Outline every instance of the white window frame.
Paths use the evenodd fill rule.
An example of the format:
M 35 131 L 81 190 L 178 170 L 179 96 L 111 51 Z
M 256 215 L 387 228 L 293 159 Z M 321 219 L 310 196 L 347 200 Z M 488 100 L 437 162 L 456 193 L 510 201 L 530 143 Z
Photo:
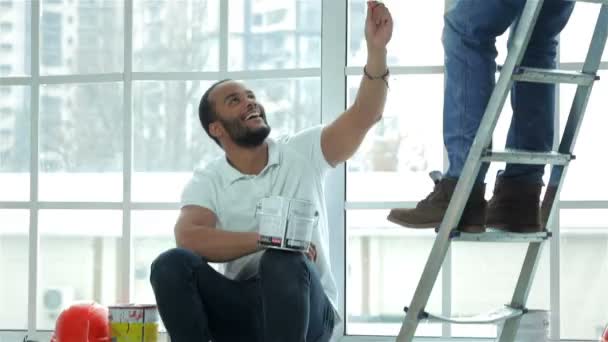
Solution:
M 0 339 L 16 337 L 20 341 L 25 333 L 33 338 L 49 339 L 49 332 L 37 331 L 36 323 L 40 235 L 38 225 L 38 212 L 42 209 L 119 209 L 123 214 L 120 265 L 125 265 L 117 270 L 122 276 L 117 300 L 126 302 L 133 297 L 133 276 L 131 212 L 135 210 L 179 210 L 179 203 L 153 203 L 135 202 L 131 201 L 132 159 L 133 150 L 132 139 L 133 116 L 132 109 L 132 81 L 149 80 L 167 81 L 204 80 L 212 81 L 223 78 L 246 79 L 301 77 L 321 77 L 321 122 L 327 124 L 344 111 L 346 104 L 346 76 L 362 75 L 361 67 L 347 67 L 347 32 L 348 0 L 322 1 L 321 67 L 255 71 L 228 71 L 228 0 L 220 0 L 220 37 L 219 54 L 219 72 L 134 72 L 132 63 L 133 41 L 133 0 L 124 0 L 124 67 L 121 73 L 66 75 L 40 75 L 40 0 L 31 0 L 31 76 L 1 77 L 1 86 L 29 86 L 31 90 L 30 106 L 31 112 L 30 201 L 0 201 L 0 209 L 28 209 L 30 217 L 29 235 L 28 316 L 27 331 L 0 332 Z M 40 85 L 48 84 L 95 83 L 102 82 L 123 82 L 124 107 L 123 202 L 44 202 L 38 200 L 39 164 L 38 134 Z M 345 221 L 346 210 L 359 209 L 388 209 L 400 207 L 413 207 L 415 202 L 347 202 L 345 197 L 346 169 L 344 165 L 340 165 L 329 174 L 326 190 L 330 227 L 340 228 L 330 230 L 331 264 L 338 286 L 340 298 L 338 305 L 343 317 L 345 317 L 346 232 Z M 553 338 L 559 338 L 560 278 L 560 255 L 559 222 L 555 219 L 554 237 L 550 244 L 550 270 L 551 286 L 550 301 L 553 322 L 551 333 Z M 397 67 L 391 67 L 392 75 L 425 74 L 443 73 L 443 66 Z M 560 201 L 560 209 L 598 208 L 608 209 L 608 201 Z M 344 336 L 344 325 L 338 327 L 337 335 L 341 341 L 395 341 L 393 337 Z M 451 299 L 451 286 L 442 286 L 443 312 L 449 314 Z M 451 257 L 449 252 L 442 273 L 442 282 L 449 283 L 452 274 Z M 450 337 L 449 325 L 443 325 L 442 338 L 420 338 L 416 341 L 442 341 Z M 560 67 L 570 70 L 580 70 L 582 63 L 563 63 Z M 601 69 L 608 70 L 608 62 L 601 62 Z M 479 341 L 492 341 L 492 339 L 475 339 Z M 556 116 L 556 128 L 560 125 Z M 452 0 L 445 0 L 448 5 Z

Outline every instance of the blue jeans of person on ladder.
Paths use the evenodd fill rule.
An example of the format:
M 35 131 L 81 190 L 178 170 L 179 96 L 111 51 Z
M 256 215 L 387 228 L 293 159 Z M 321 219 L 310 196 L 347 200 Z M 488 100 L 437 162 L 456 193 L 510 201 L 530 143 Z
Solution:
M 445 88 L 443 134 L 449 160 L 449 167 L 446 177 L 459 178 L 495 83 L 496 64 L 495 59 L 497 55 L 495 44 L 496 37 L 502 35 L 512 24 L 516 24 L 526 2 L 525 0 L 460 0 L 446 13 L 443 35 L 443 42 L 445 53 Z M 552 149 L 554 135 L 555 85 L 523 82 L 515 82 L 511 94 L 511 104 L 514 111 L 506 142 L 506 147 L 533 151 L 548 151 Z M 548 69 L 555 68 L 557 51 L 557 36 L 566 25 L 574 6 L 574 2 L 559 0 L 545 0 L 521 64 L 522 66 Z M 544 165 L 508 164 L 501 176 L 508 178 L 516 178 L 524 182 L 542 184 Z M 484 163 L 476 182 L 483 183 L 486 174 L 488 163 Z
M 442 220 L 461 174 L 495 84 L 497 50 L 495 46 L 496 37 L 501 35 L 511 26 L 516 27 L 527 0 L 460 0 L 444 16 L 443 44 L 445 52 L 445 79 L 443 121 L 443 137 L 449 160 L 449 168 L 443 177 L 432 176 L 435 183 L 434 190 L 414 208 L 400 208 L 391 210 L 387 220 L 409 228 L 437 228 Z M 457 228 L 464 232 L 481 233 L 488 227 L 519 233 L 541 232 L 550 205 L 540 206 L 539 199 L 543 183 L 544 165 L 507 164 L 505 170 L 500 172 L 495 184 L 493 195 L 488 203 L 485 199 L 485 178 L 489 164 L 483 162 Z M 507 148 L 540 152 L 551 151 L 554 138 L 555 84 L 515 82 L 511 91 L 511 102 L 513 113 L 506 144 Z M 557 36 L 565 26 L 573 10 L 574 2 L 559 0 L 545 0 L 520 66 L 549 69 L 556 68 Z M 549 184 L 545 198 L 555 197 L 557 186 Z
M 160 314 L 173 342 L 282 342 L 286 341 L 301 342 L 328 342 L 332 334 L 335 320 L 333 308 L 321 285 L 318 273 L 310 260 L 301 253 L 267 250 L 262 257 L 257 275 L 249 279 L 232 280 L 217 272 L 200 256 L 186 249 L 175 248 L 161 254 L 152 264 L 150 279 L 155 295 Z

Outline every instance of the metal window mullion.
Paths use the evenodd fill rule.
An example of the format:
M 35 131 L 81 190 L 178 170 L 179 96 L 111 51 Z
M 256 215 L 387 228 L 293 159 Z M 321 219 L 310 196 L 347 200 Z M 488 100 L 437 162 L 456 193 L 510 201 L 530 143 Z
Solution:
M 347 48 L 346 44 L 347 16 L 347 1 L 322 1 L 321 40 L 321 123 L 326 124 L 332 122 L 339 114 L 343 112 L 346 104 L 346 83 L 345 72 Z M 329 229 L 330 241 L 330 258 L 332 270 L 335 277 L 339 295 L 337 306 L 344 323 L 341 327 L 337 327 L 335 335 L 341 337 L 345 335 L 346 315 L 346 240 L 345 197 L 346 175 L 345 165 L 344 163 L 329 172 L 326 182 L 326 189 L 325 196 L 327 203 L 327 209 L 329 226 L 337 229 Z
M 560 201 L 560 208 L 563 209 L 608 209 L 608 201 L 594 200 L 590 200 L 584 201 L 586 200 L 576 201 Z
M 84 74 L 62 75 L 46 75 L 40 77 L 40 84 L 59 84 L 82 83 L 94 83 L 115 82 L 119 82 L 123 80 L 123 75 L 120 73 L 98 73 L 94 74 Z
M 3 86 L 31 86 L 32 82 L 32 81 L 31 77 L 27 76 L 17 76 L 15 77 L 0 77 L 0 85 Z
M 10 201 L 5 202 L 0 202 L 0 209 L 28 209 L 28 210 L 32 208 L 31 202 L 15 201 Z
M 549 245 L 550 251 L 549 260 L 550 258 L 549 280 L 550 290 L 549 294 L 550 298 L 549 309 L 551 313 L 549 334 L 551 339 L 560 339 L 561 331 L 560 325 L 561 307 L 560 291 L 561 291 L 560 269 L 561 265 L 561 245 L 560 241 L 561 237 L 561 233 L 559 215 L 560 208 L 559 203 L 560 194 L 558 193 L 553 201 L 557 201 L 555 208 L 556 212 L 547 223 L 547 228 L 551 230 L 553 234 Z M 556 84 L 555 110 L 553 124 L 555 132 L 561 132 L 560 127 L 561 107 L 560 103 L 561 93 L 561 84 Z M 561 63 L 561 44 L 558 44 L 557 53 L 557 68 L 562 69 L 567 69 L 567 66 Z M 557 151 L 560 144 L 560 134 L 554 134 L 552 148 L 553 150 Z M 582 70 L 583 63 L 570 63 L 574 68 L 574 70 Z M 558 35 L 558 43 L 562 40 Z
M 550 326 L 550 339 L 560 340 L 561 332 L 560 322 L 561 312 L 561 277 L 560 273 L 561 263 L 561 233 L 559 215 L 560 208 L 559 205 L 559 193 L 555 199 L 558 203 L 556 209 L 557 213 L 552 218 L 552 222 L 548 222 L 548 227 L 552 227 L 552 231 L 553 235 L 550 242 L 550 272 L 549 276 L 550 292 L 550 305 L 551 319 Z
M 118 300 L 122 302 L 129 303 L 132 297 L 133 287 L 132 281 L 133 277 L 133 271 L 131 215 L 130 203 L 131 199 L 132 163 L 133 146 L 132 139 L 133 116 L 132 109 L 132 64 L 133 20 L 133 0 L 126 0 L 124 3 L 124 49 L 123 102 L 124 121 L 123 130 L 123 191 L 122 214 L 122 232 L 121 249 L 119 255 L 121 268 L 118 270 L 121 275 L 118 288 Z
M 561 70 L 574 71 L 578 71 L 582 70 L 584 63 L 585 62 L 563 62 L 561 63 L 560 63 L 558 68 Z M 604 70 L 608 69 L 608 62 L 606 61 L 602 61 L 599 66 L 599 70 Z
M 49 202 L 45 201 L 43 202 L 38 202 L 37 207 L 44 210 L 48 209 L 57 210 L 120 210 L 123 208 L 123 204 L 120 202 Z
M 345 206 L 345 210 L 378 210 L 400 208 L 413 208 L 417 205 L 415 201 L 379 201 L 375 202 L 369 201 L 346 201 Z
M 444 66 L 390 66 L 390 72 L 392 76 L 399 75 L 414 75 L 421 74 L 425 75 L 432 74 L 444 74 Z M 345 70 L 347 76 L 358 75 L 363 75 L 363 66 L 348 66 Z
M 131 80 L 140 81 L 177 81 L 200 80 L 216 80 L 222 77 L 227 76 L 232 78 L 245 80 L 250 79 L 298 78 L 307 77 L 318 77 L 322 74 L 320 68 L 294 68 L 290 69 L 249 70 L 229 71 L 226 70 L 220 71 L 182 72 L 131 72 Z M 83 83 L 98 83 L 119 82 L 124 81 L 124 77 L 123 73 L 102 73 L 98 74 L 49 75 L 40 76 L 38 79 L 38 84 L 60 84 Z M 0 79 L 2 86 L 27 86 L 32 84 L 32 77 L 4 77 Z M 352 75 L 362 75 L 361 71 L 352 71 Z M 427 74 L 430 72 L 417 72 Z
M 38 142 L 39 122 L 39 101 L 40 85 L 39 80 L 40 72 L 39 57 L 40 53 L 39 49 L 40 1 L 31 1 L 31 58 L 30 63 L 31 67 L 30 118 L 30 199 L 32 206 L 29 211 L 30 215 L 29 226 L 29 249 L 28 270 L 28 316 L 27 329 L 30 336 L 36 334 L 37 324 L 37 298 L 38 276 L 39 252 L 40 241 L 38 219 L 38 209 L 36 205 L 38 201 L 39 169 L 39 146 Z
M 346 204 L 346 209 L 351 210 L 355 209 L 360 210 L 373 210 L 382 209 L 405 208 L 414 208 L 417 202 L 413 201 L 348 201 Z M 563 209 L 608 209 L 608 201 L 596 200 L 582 200 L 578 201 L 560 200 L 560 207 Z
M 564 63 L 560 63 L 559 68 L 563 70 L 571 70 L 578 71 L 582 70 L 584 63 L 585 62 L 562 62 Z M 602 61 L 601 63 L 600 61 L 599 69 L 602 70 L 608 69 L 608 61 Z
M 126 205 L 122 202 L 61 202 L 39 201 L 35 203 L 28 201 L 5 201 L 0 203 L 0 209 L 37 209 L 45 210 L 49 209 L 56 210 L 123 210 Z M 179 202 L 131 202 L 127 206 L 128 210 L 177 210 L 181 207 Z
M 435 337 L 415 337 L 414 341 L 417 342 L 469 342 L 473 341 L 478 342 L 495 342 L 495 339 L 483 338 L 453 338 L 447 339 Z M 391 336 L 345 336 L 338 340 L 341 342 L 395 342 L 395 337 Z M 568 342 L 566 341 L 560 341 L 563 342 Z
M 130 205 L 131 210 L 178 210 L 181 208 L 181 204 L 178 202 L 163 202 L 151 203 L 135 202 L 131 202 Z
M 452 253 L 453 249 L 449 247 L 446 254 L 441 272 L 442 280 L 442 314 L 448 317 L 452 315 L 452 300 L 453 270 Z M 451 324 L 444 323 L 442 326 L 442 337 L 448 338 L 452 336 Z M 449 161 L 447 151 L 443 148 L 443 169 L 448 170 Z M 455 0 L 444 0 L 444 13 L 455 4 Z M 440 66 L 442 75 L 445 71 L 445 65 Z M 445 87 L 445 75 L 442 79 Z
M 220 10 L 219 17 L 220 15 L 219 28 L 219 70 L 220 74 L 225 74 L 228 70 L 228 59 L 229 37 L 229 30 L 228 26 L 229 18 L 229 13 L 228 0 L 220 0 Z M 213 77 L 214 81 L 222 77 Z
M 319 77 L 321 73 L 320 68 L 294 68 L 292 69 L 277 69 L 255 70 L 247 70 L 231 71 L 223 70 L 219 71 L 187 72 L 134 72 L 132 76 L 133 80 L 167 80 L 171 81 L 188 80 L 217 80 L 223 77 L 229 77 L 235 79 L 245 80 L 250 79 L 268 79 L 294 77 Z
M 450 247 L 447 252 L 444 260 L 441 274 L 442 286 L 442 314 L 448 317 L 451 316 L 452 310 L 452 275 L 453 271 L 452 256 L 452 248 Z M 447 323 L 442 323 L 442 337 L 447 338 L 451 337 L 451 324 Z

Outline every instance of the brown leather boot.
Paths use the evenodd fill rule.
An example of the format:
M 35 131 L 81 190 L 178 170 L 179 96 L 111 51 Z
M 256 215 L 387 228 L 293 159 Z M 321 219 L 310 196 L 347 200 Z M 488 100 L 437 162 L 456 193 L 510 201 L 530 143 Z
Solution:
M 490 228 L 495 228 L 511 232 L 520 233 L 529 233 L 542 231 L 540 220 L 540 215 L 539 198 L 542 186 L 541 184 L 531 184 L 513 180 L 499 176 L 496 181 L 493 196 L 488 203 L 487 218 L 486 225 Z
M 438 177 L 433 177 L 433 173 L 430 174 L 435 183 L 434 190 L 413 209 L 392 209 L 387 219 L 392 222 L 410 228 L 432 228 L 439 227 L 448 206 L 457 183 L 457 179 Z M 485 184 L 479 184 L 474 186 L 466 205 L 458 227 L 459 230 L 472 233 L 480 233 L 485 231 L 485 215 L 487 203 L 484 197 L 485 191 Z

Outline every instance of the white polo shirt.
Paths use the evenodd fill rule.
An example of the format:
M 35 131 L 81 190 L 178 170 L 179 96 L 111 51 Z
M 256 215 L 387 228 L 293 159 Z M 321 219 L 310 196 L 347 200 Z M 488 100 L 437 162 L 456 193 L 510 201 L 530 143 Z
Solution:
M 220 157 L 202 168 L 196 169 L 192 178 L 183 190 L 181 206 L 194 205 L 208 208 L 217 215 L 217 228 L 237 232 L 248 232 L 259 231 L 255 216 L 256 206 L 261 198 L 276 195 L 312 201 L 319 213 L 318 227 L 313 230 L 312 240 L 317 250 L 316 264 L 321 283 L 337 314 L 336 304 L 338 295 L 335 281 L 331 271 L 329 256 L 329 237 L 326 204 L 324 194 L 324 179 L 330 167 L 321 150 L 321 138 L 322 126 L 317 126 L 302 131 L 295 135 L 282 137 L 275 140 L 267 139 L 269 150 L 268 165 L 257 175 L 244 175 L 229 164 L 225 156 Z M 248 278 L 256 267 L 262 252 L 258 252 L 223 264 L 220 271 L 230 279 L 240 278 Z

